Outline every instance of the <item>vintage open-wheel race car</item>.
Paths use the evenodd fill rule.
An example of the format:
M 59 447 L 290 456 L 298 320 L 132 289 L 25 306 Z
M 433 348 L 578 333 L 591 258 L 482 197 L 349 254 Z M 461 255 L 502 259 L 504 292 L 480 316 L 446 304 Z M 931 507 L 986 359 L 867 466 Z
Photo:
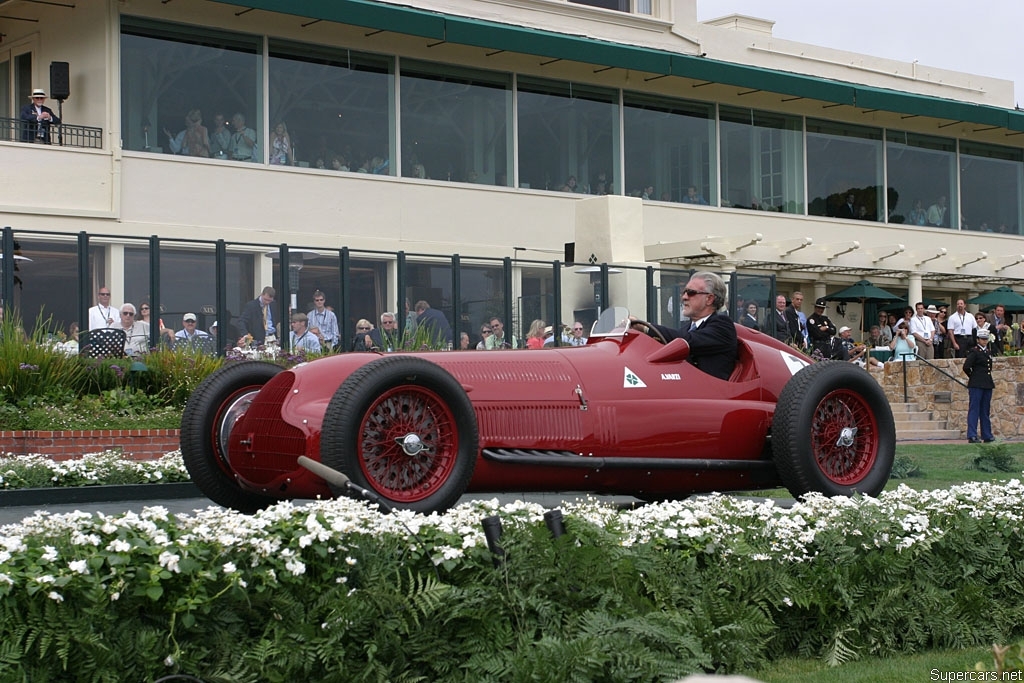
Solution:
M 191 396 L 182 417 L 181 446 L 185 464 L 198 488 L 215 503 L 249 513 L 283 499 L 307 499 L 348 494 L 347 487 L 329 483 L 299 463 L 300 456 L 328 465 L 390 506 L 424 512 L 445 510 L 466 493 L 523 492 L 587 492 L 631 495 L 647 501 L 683 497 L 696 492 L 756 490 L 784 485 L 795 497 L 813 491 L 828 495 L 879 494 L 889 478 L 895 451 L 895 425 L 887 397 L 870 373 L 848 362 L 809 362 L 805 356 L 769 336 L 738 325 L 739 349 L 737 366 L 728 381 L 712 377 L 687 362 L 689 346 L 682 338 L 665 344 L 624 324 L 626 311 L 612 308 L 596 323 L 587 345 L 530 351 L 478 352 L 349 353 L 326 357 L 288 369 L 258 361 L 230 363 L 206 378 Z

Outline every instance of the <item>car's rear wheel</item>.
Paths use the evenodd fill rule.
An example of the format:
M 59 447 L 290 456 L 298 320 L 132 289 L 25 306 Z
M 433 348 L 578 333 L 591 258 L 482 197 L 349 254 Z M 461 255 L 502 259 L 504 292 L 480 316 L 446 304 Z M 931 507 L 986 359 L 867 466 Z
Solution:
M 191 395 L 182 415 L 180 438 L 183 461 L 193 481 L 203 494 L 216 503 L 246 513 L 253 513 L 273 503 L 274 499 L 242 489 L 237 483 L 228 458 L 228 443 L 232 427 L 245 413 L 255 396 L 265 384 L 282 370 L 280 366 L 259 362 L 241 362 L 225 366 L 208 376 Z
M 356 483 L 371 490 L 393 506 L 422 512 L 441 511 L 453 505 L 464 492 L 475 467 L 477 451 L 477 424 L 472 405 L 461 385 L 447 371 L 421 357 L 384 357 L 357 369 L 340 386 L 327 407 L 321 433 L 321 459 L 323 463 L 346 474 Z
M 832 495 L 850 495 L 858 493 L 874 496 L 881 492 L 889 479 L 895 454 L 895 426 L 888 400 L 878 383 L 865 370 L 847 362 L 823 361 L 802 369 L 788 382 L 780 394 L 772 426 L 772 451 L 781 479 L 792 495 L 799 496 L 812 491 Z

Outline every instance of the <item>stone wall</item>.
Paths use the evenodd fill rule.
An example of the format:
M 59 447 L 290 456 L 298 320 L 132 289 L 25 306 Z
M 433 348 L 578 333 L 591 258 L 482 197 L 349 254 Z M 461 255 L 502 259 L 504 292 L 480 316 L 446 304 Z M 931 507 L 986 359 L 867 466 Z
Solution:
M 0 454 L 44 454 L 56 460 L 77 458 L 87 453 L 116 449 L 120 448 L 126 457 L 140 460 L 158 458 L 179 448 L 179 429 L 143 429 L 134 430 L 0 431 Z
M 966 438 L 968 389 L 938 371 L 942 370 L 966 384 L 968 378 L 962 371 L 963 359 L 938 359 L 930 362 L 936 367 L 931 367 L 923 361 L 906 362 L 906 400 L 917 404 L 920 409 L 931 411 L 935 420 L 947 420 L 947 428 L 960 429 L 962 437 Z M 1024 356 L 993 358 L 993 377 L 996 385 L 992 396 L 991 413 L 993 433 L 997 438 L 1008 439 L 1024 437 Z M 884 372 L 871 372 L 881 383 L 891 403 L 904 402 L 904 364 L 897 362 L 885 363 Z

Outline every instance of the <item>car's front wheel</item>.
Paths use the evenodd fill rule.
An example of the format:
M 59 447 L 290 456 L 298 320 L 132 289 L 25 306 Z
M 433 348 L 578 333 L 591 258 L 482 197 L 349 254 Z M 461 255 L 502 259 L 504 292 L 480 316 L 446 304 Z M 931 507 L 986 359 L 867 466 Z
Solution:
M 477 451 L 477 424 L 472 405 L 459 382 L 444 369 L 422 358 L 401 356 L 382 358 L 357 369 L 340 386 L 327 407 L 321 433 L 321 459 L 324 464 L 346 474 L 353 482 L 369 489 L 392 506 L 422 512 L 441 511 L 453 505 L 464 492 L 475 468 Z
M 228 446 L 231 429 L 246 412 L 254 397 L 267 382 L 283 369 L 278 366 L 261 362 L 241 362 L 224 366 L 207 377 L 191 395 L 183 412 L 180 433 L 181 450 L 184 463 L 193 481 L 203 494 L 217 504 L 246 513 L 253 513 L 273 503 L 274 499 L 242 489 L 235 479 L 228 457 Z
M 875 496 L 882 491 L 889 479 L 895 455 L 895 424 L 887 398 L 876 380 L 865 370 L 851 363 L 839 361 L 825 361 L 809 365 L 791 378 L 780 394 L 772 425 L 772 451 L 780 477 L 791 494 L 798 497 L 812 491 L 831 495 L 852 495 L 856 493 Z

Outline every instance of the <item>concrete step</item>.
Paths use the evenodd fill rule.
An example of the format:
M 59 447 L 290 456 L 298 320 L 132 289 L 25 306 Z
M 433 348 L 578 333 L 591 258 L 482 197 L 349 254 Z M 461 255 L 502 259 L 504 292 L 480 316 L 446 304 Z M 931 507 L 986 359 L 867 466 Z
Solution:
M 962 439 L 960 430 L 956 429 L 911 430 L 901 430 L 897 429 L 897 441 L 918 441 L 941 440 L 958 440 Z
M 891 404 L 898 441 L 958 440 L 962 437 L 959 429 L 950 428 L 946 420 L 935 420 L 931 411 L 921 410 L 917 403 L 894 403 Z

